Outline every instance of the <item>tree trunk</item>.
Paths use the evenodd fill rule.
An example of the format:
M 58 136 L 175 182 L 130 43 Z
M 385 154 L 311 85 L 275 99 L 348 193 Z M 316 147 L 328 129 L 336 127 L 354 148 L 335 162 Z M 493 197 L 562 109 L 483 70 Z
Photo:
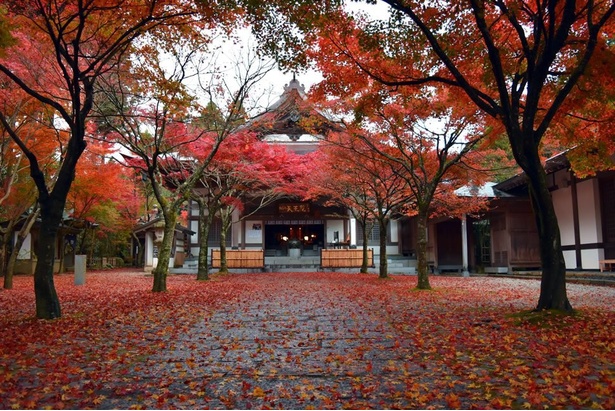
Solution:
M 4 281 L 3 288 L 8 289 L 12 289 L 12 278 L 7 280 L 8 254 L 8 245 L 5 240 L 9 233 L 4 233 L 3 236 L 2 243 L 0 246 L 0 276 L 4 276 Z
M 546 173 L 540 163 L 534 170 L 525 170 L 528 178 L 528 186 L 539 237 L 542 271 L 540 295 L 536 310 L 555 309 L 571 311 L 572 307 L 567 297 L 566 286 L 566 268 L 561 243 L 559 227 L 556 214 L 546 180 Z
M 163 292 L 167 291 L 167 287 L 166 283 L 173 243 L 177 217 L 174 210 L 167 211 L 163 210 L 163 214 L 165 223 L 164 232 L 162 243 L 159 249 L 158 260 L 157 266 L 153 271 L 154 279 L 153 292 Z
M 131 264 L 135 267 L 142 267 L 141 264 L 144 254 L 144 244 L 141 244 L 141 243 L 139 239 L 133 231 L 132 236 L 133 241 L 136 241 L 137 247 L 137 252 L 135 256 L 134 257 L 133 264 Z M 134 253 L 134 247 L 132 252 Z
M 368 233 L 367 226 L 368 222 L 365 218 L 362 222 L 362 227 L 363 237 L 362 244 L 363 242 L 362 260 L 362 264 L 360 272 L 363 273 L 368 273 Z
M 431 289 L 429 278 L 429 270 L 427 256 L 427 219 L 428 221 L 427 213 L 419 211 L 417 218 L 417 270 L 418 274 L 417 289 L 426 290 Z
M 530 199 L 537 228 L 540 250 L 542 274 L 540 295 L 536 310 L 557 309 L 571 311 L 572 307 L 567 297 L 566 288 L 566 268 L 561 243 L 559 227 L 551 195 L 547 183 L 546 172 L 542 164 L 538 150 L 539 145 L 534 143 L 537 139 L 521 130 L 509 127 L 507 132 L 515 159 L 526 175 Z
M 0 250 L 0 268 L 1 272 L 0 275 L 4 275 L 4 282 L 3 287 L 6 289 L 12 289 L 13 285 L 12 276 L 9 276 L 8 270 L 10 262 L 10 245 L 12 237 L 14 233 L 14 220 L 8 220 L 8 226 L 4 229 L 2 229 L 2 242 Z
M 64 268 L 65 262 L 65 255 L 64 257 L 65 249 L 65 235 L 60 238 L 59 256 L 58 274 L 62 274 L 65 270 L 65 266 Z
M 385 218 L 383 219 L 379 219 L 380 229 L 380 239 L 379 243 L 380 251 L 379 276 L 379 278 L 388 278 L 388 267 L 386 247 L 387 233 L 387 219 Z
M 229 273 L 228 268 L 226 256 L 226 239 L 227 225 L 223 219 L 221 230 L 220 239 L 220 266 L 219 273 Z
M 213 216 L 209 213 L 206 214 L 206 210 L 203 204 L 199 203 L 199 246 L 200 246 L 198 258 L 197 280 L 209 280 L 208 257 L 209 248 L 208 247 L 208 241 L 209 233 L 213 220 Z
M 61 317 L 61 311 L 60 304 L 54 284 L 54 266 L 56 250 L 57 234 L 61 223 L 64 206 L 64 202 L 60 201 L 54 201 L 51 196 L 45 204 L 41 204 L 41 222 L 39 236 L 39 242 L 37 250 L 37 262 L 34 275 L 34 282 L 36 305 L 36 317 L 40 319 L 53 319 Z

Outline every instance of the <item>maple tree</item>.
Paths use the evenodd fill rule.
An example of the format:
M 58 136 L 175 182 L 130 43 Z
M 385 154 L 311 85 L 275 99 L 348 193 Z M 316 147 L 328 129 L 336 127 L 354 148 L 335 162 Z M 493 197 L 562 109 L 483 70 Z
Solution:
M 209 188 L 207 183 L 203 184 L 203 178 L 198 184 L 205 186 L 206 190 L 203 191 L 196 187 L 192 192 L 190 197 L 197 205 L 199 210 L 198 219 L 199 252 L 197 258 L 197 280 L 202 281 L 209 280 L 208 256 L 209 248 L 208 240 L 209 234 L 222 199 L 221 193 L 217 193 Z
M 166 282 L 179 209 L 186 201 L 191 187 L 198 179 L 200 171 L 191 169 L 192 164 L 181 161 L 178 151 L 181 146 L 198 139 L 210 139 L 212 150 L 216 150 L 219 143 L 214 137 L 185 123 L 183 119 L 175 117 L 173 111 L 178 112 L 180 103 L 165 95 L 167 106 L 158 101 L 148 108 L 144 109 L 137 107 L 112 120 L 107 121 L 107 130 L 104 134 L 105 139 L 119 144 L 132 154 L 124 156 L 124 165 L 141 173 L 145 176 L 155 198 L 164 222 L 164 232 L 158 255 L 158 262 L 153 272 L 154 280 L 152 290 L 156 292 L 166 291 Z
M 322 201 L 326 204 L 334 204 L 341 205 L 348 209 L 357 221 L 362 233 L 362 261 L 360 273 L 368 273 L 368 243 L 374 224 L 369 200 L 371 196 L 370 188 L 359 181 L 358 175 L 347 168 L 352 166 L 356 163 L 352 161 L 347 164 L 347 160 L 352 157 L 345 149 L 334 144 L 322 145 L 320 149 L 315 152 L 312 159 L 314 165 L 313 170 L 306 178 L 304 185 L 307 198 L 314 198 Z
M 0 230 L 2 237 L 2 247 L 0 253 L 0 266 L 4 275 L 4 288 L 8 289 L 12 288 L 12 281 L 16 261 L 21 248 L 40 212 L 36 199 L 36 188 L 28 174 L 27 159 L 9 135 L 5 126 L 2 125 L 0 152 L 0 218 L 4 225 Z M 12 126 L 27 147 L 40 158 L 41 167 L 53 174 L 57 166 L 57 160 L 55 154 L 55 141 L 62 141 L 64 134 L 55 128 L 48 113 L 43 105 L 27 95 L 9 82 L 4 82 L 1 98 L 1 109 L 6 115 L 5 122 Z
M 361 129 L 350 129 L 344 132 L 331 132 L 322 144 L 328 156 L 326 170 L 330 169 L 332 173 L 314 181 L 317 193 L 325 189 L 323 194 L 333 195 L 354 210 L 355 215 L 368 217 L 377 223 L 379 228 L 379 251 L 380 255 L 379 278 L 388 278 L 388 267 L 386 246 L 388 229 L 391 219 L 402 214 L 410 195 L 406 182 L 400 175 L 400 169 L 389 162 L 385 153 L 391 156 L 391 147 L 380 141 L 377 137 Z M 366 235 L 369 221 L 361 218 L 363 233 Z M 364 264 L 366 260 L 366 239 L 364 235 Z M 336 196 L 332 191 L 337 189 L 342 189 Z M 375 145 L 379 148 L 374 150 Z
M 313 58 L 326 60 L 335 76 L 355 76 L 359 73 L 392 88 L 445 84 L 461 89 L 470 101 L 490 118 L 491 122 L 505 130 L 515 159 L 525 174 L 539 234 L 542 269 L 542 286 L 536 309 L 572 309 L 566 294 L 565 267 L 558 224 L 540 155 L 541 144 L 547 135 L 567 146 L 588 144 L 596 153 L 607 154 L 612 145 L 609 133 L 594 133 L 612 121 L 612 105 L 605 105 L 599 96 L 612 93 L 613 71 L 604 69 L 612 60 L 615 4 L 611 2 L 565 0 L 534 3 L 472 0 L 462 3 L 436 2 L 426 5 L 422 2 L 387 0 L 378 2 L 389 7 L 388 19 L 371 19 L 364 14 L 356 16 L 342 11 L 343 2 L 312 3 L 279 1 L 263 5 L 246 2 L 264 46 L 288 64 L 305 64 L 311 49 Z M 335 53 L 320 51 L 316 45 L 322 37 L 334 45 Z M 581 147 L 579 158 L 588 153 Z M 288 30 L 290 24 L 299 30 Z
M 49 319 L 61 316 L 60 304 L 53 282 L 53 269 L 57 234 L 77 163 L 86 146 L 86 127 L 93 104 L 95 86 L 101 75 L 128 55 L 137 38 L 144 39 L 143 43 L 163 48 L 175 41 L 173 34 L 179 31 L 186 37 L 210 23 L 216 24 L 229 16 L 222 7 L 212 2 L 199 2 L 183 1 L 173 2 L 154 0 L 144 2 L 128 0 L 98 1 L 70 1 L 58 3 L 41 0 L 24 0 L 5 4 L 6 15 L 1 21 L 10 23 L 10 34 L 15 41 L 0 58 L 0 71 L 3 81 L 10 81 L 22 89 L 25 93 L 49 107 L 57 118 L 62 120 L 69 135 L 66 144 L 59 147 L 61 161 L 52 186 L 48 186 L 45 171 L 40 166 L 38 157 L 29 149 L 6 121 L 6 113 L 0 113 L 0 118 L 7 131 L 28 158 L 32 177 L 38 190 L 42 227 L 37 255 L 38 260 L 35 272 L 36 306 L 37 317 Z M 6 32 L 6 25 L 2 23 L 2 32 Z
M 15 149 L 12 145 L 12 140 L 3 132 L 1 136 L 0 147 L 0 220 L 3 224 L 0 228 L 1 237 L 0 260 L 0 271 L 4 277 L 4 289 L 12 289 L 12 277 L 13 271 L 9 262 L 10 254 L 18 252 L 14 248 L 11 250 L 16 227 L 23 219 L 23 215 L 35 201 L 33 194 L 32 186 L 28 187 L 24 182 L 27 178 L 21 164 L 24 157 L 15 154 Z
M 7 11 L 4 5 L 0 5 L 0 55 L 3 55 L 4 49 L 10 45 L 14 43 L 14 38 L 12 37 L 6 15 Z
M 467 104 L 463 97 L 444 87 L 424 91 L 425 97 L 419 97 L 414 92 L 408 93 L 403 90 L 391 92 L 375 81 L 367 86 L 364 82 L 358 81 L 357 89 L 350 92 L 351 98 L 344 95 L 328 101 L 328 107 L 342 113 L 349 111 L 354 115 L 354 119 L 348 127 L 365 145 L 388 161 L 395 176 L 405 182 L 408 193 L 402 201 L 404 213 L 417 217 L 417 264 L 418 278 L 417 289 L 430 289 L 428 274 L 427 241 L 427 226 L 429 218 L 442 214 L 448 217 L 461 216 L 465 213 L 474 212 L 485 206 L 486 198 L 460 198 L 455 191 L 465 185 L 480 185 L 486 174 L 476 172 L 476 167 L 471 165 L 473 157 L 483 158 L 471 152 L 494 130 L 484 130 L 480 125 L 480 116 L 472 106 Z M 329 97 L 334 89 L 354 87 L 348 77 L 333 79 L 331 75 L 326 85 Z M 377 133 L 367 133 L 363 131 L 372 129 Z
M 113 240 L 125 243 L 129 234 L 140 214 L 141 204 L 141 197 L 137 195 L 134 180 L 125 175 L 126 169 L 111 157 L 115 151 L 109 143 L 92 140 L 77 167 L 75 178 L 67 200 L 67 208 L 71 211 L 70 216 L 73 220 L 73 225 L 82 230 L 77 239 L 74 249 L 78 254 L 93 256 L 94 248 L 101 246 L 105 240 Z
M 245 220 L 267 206 L 282 198 L 287 198 L 299 195 L 299 189 L 295 184 L 298 180 L 299 176 L 307 174 L 309 157 L 297 154 L 281 146 L 259 140 L 253 133 L 247 140 L 239 142 L 243 144 L 235 149 L 234 160 L 227 158 L 226 165 L 217 171 L 228 169 L 227 173 L 222 172 L 222 185 L 227 187 L 220 211 L 222 223 L 221 254 L 221 265 L 220 272 L 228 272 L 225 251 L 225 243 L 222 239 L 232 224 Z M 238 220 L 233 220 L 235 211 L 239 212 L 240 216 Z
M 285 147 L 260 140 L 257 135 L 244 127 L 240 127 L 226 138 L 215 155 L 204 170 L 201 180 L 201 190 L 195 190 L 192 196 L 204 210 L 200 210 L 199 219 L 200 226 L 198 279 L 207 279 L 208 229 L 216 215 L 221 221 L 220 250 L 221 266 L 218 272 L 227 273 L 228 269 L 226 258 L 226 234 L 232 225 L 248 218 L 259 210 L 279 199 L 298 192 L 294 184 L 298 175 L 305 174 L 306 166 L 301 156 L 289 151 Z M 234 216 L 237 211 L 240 216 L 238 220 Z
M 173 69 L 165 68 L 169 57 L 154 49 L 149 50 L 149 59 L 142 64 L 116 71 L 113 76 L 108 76 L 105 89 L 106 99 L 101 100 L 98 112 L 102 119 L 99 125 L 104 138 L 121 145 L 133 155 L 126 156 L 125 165 L 143 173 L 147 178 L 164 220 L 164 232 L 158 255 L 158 262 L 153 272 L 154 277 L 153 292 L 166 291 L 166 280 L 179 210 L 190 197 L 197 183 L 225 140 L 243 119 L 245 101 L 252 88 L 271 67 L 247 64 L 234 90 L 224 79 L 212 79 L 209 84 L 200 78 L 201 93 L 219 98 L 225 104 L 221 108 L 210 101 L 202 106 L 187 85 L 188 78 L 193 75 L 198 77 L 198 56 L 184 42 L 175 45 Z M 113 110 L 108 110 L 109 105 L 115 106 Z

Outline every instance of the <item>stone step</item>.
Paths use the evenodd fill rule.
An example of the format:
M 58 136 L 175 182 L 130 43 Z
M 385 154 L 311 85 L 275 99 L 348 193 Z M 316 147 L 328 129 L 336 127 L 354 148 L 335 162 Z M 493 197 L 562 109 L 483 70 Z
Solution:
M 265 270 L 274 272 L 293 271 L 316 271 L 320 270 L 320 255 L 303 255 L 298 257 L 280 256 L 270 256 L 266 255 L 264 259 Z M 416 271 L 416 260 L 405 258 L 398 258 L 394 257 L 386 259 L 389 273 L 397 273 L 414 274 Z M 198 260 L 194 257 L 186 259 L 182 269 L 176 269 L 176 271 L 196 272 L 198 265 Z M 370 268 L 370 272 L 377 272 L 380 262 L 377 254 L 374 258 L 374 266 Z M 347 270 L 350 272 L 356 272 L 357 268 L 341 269 L 335 271 Z

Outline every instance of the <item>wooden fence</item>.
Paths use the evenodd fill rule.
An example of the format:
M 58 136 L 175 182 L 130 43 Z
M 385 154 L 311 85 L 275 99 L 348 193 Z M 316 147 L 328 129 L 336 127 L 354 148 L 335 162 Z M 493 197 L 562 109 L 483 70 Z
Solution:
M 264 268 L 264 250 L 226 250 L 226 259 L 228 268 Z M 220 268 L 221 264 L 221 254 L 219 249 L 211 249 L 211 264 L 213 268 Z
M 326 268 L 360 268 L 363 263 L 363 249 L 321 249 L 321 267 Z M 367 265 L 374 268 L 373 249 L 367 249 Z

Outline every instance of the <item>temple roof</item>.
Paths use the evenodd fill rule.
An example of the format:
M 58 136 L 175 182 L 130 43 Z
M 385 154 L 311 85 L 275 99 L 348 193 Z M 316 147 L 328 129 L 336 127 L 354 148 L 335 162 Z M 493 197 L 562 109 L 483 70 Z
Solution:
M 298 81 L 294 76 L 290 83 L 284 85 L 284 92 L 277 101 L 268 107 L 267 112 L 274 111 L 288 103 L 296 100 L 301 101 L 307 100 L 307 95 L 305 91 L 305 86 Z
M 527 184 L 526 176 L 524 172 L 521 172 L 495 185 L 494 189 L 504 192 L 512 192 L 521 188 L 525 188 Z M 555 155 L 546 160 L 544 166 L 545 172 L 548 174 L 554 173 L 560 170 L 570 168 L 570 163 L 566 155 L 569 150 L 565 151 Z
M 284 86 L 284 90 L 280 97 L 263 112 L 252 119 L 245 125 L 250 129 L 257 132 L 264 140 L 283 143 L 315 143 L 329 130 L 334 129 L 334 123 L 318 110 L 309 102 L 304 86 L 293 76 L 292 80 Z

